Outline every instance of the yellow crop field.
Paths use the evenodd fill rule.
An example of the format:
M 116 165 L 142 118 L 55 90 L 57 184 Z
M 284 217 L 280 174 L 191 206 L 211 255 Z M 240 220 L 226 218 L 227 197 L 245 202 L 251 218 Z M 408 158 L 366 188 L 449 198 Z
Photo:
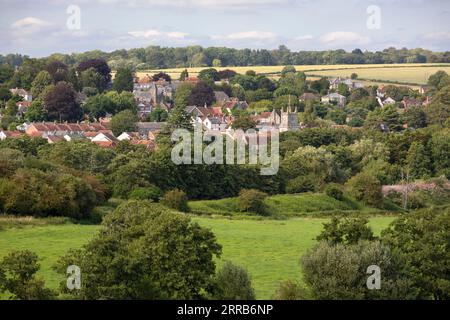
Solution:
M 341 76 L 342 77 L 349 77 L 353 73 L 357 73 L 360 79 L 367 80 L 364 82 L 376 83 L 391 82 L 409 84 L 425 84 L 429 76 L 438 71 L 443 70 L 450 74 L 450 64 L 367 64 L 363 65 L 306 65 L 294 66 L 298 71 L 302 71 L 306 73 L 310 79 L 320 76 L 333 77 Z M 253 70 L 257 73 L 270 75 L 277 79 L 277 73 L 280 73 L 284 66 L 249 66 L 245 67 L 221 67 L 215 69 L 220 70 L 230 69 L 244 75 L 248 70 Z M 137 71 L 137 77 L 142 77 L 146 75 L 152 75 L 159 72 L 163 72 L 167 73 L 174 79 L 178 79 L 182 71 L 187 69 L 190 76 L 197 76 L 199 72 L 206 68 L 202 67 L 194 68 L 172 68 L 159 70 Z
M 349 78 L 352 73 L 357 73 L 359 78 L 362 79 L 376 81 L 385 81 L 409 84 L 426 84 L 430 76 L 440 70 L 450 73 L 450 65 L 445 66 L 419 67 L 407 67 L 391 68 L 387 67 L 383 68 L 364 68 L 340 70 L 333 70 L 321 71 L 307 72 L 308 75 L 332 77 L 339 77 Z

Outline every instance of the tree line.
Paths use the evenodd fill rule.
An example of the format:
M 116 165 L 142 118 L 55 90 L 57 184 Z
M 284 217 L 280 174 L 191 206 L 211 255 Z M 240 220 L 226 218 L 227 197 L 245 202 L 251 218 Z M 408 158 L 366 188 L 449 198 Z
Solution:
M 373 52 L 356 49 L 350 52 L 343 50 L 311 51 L 292 51 L 283 44 L 277 49 L 272 50 L 262 49 L 239 49 L 220 47 L 213 47 L 205 48 L 198 46 L 179 47 L 175 48 L 155 46 L 150 46 L 145 48 L 123 49 L 107 52 L 96 50 L 82 53 L 62 54 L 57 53 L 42 59 L 57 59 L 69 65 L 74 65 L 89 59 L 103 59 L 107 61 L 111 68 L 115 70 L 125 67 L 139 70 L 186 67 L 257 66 L 286 65 L 316 65 L 349 64 L 381 64 L 404 63 L 450 63 L 450 52 L 435 52 L 419 48 L 415 49 L 408 49 L 404 48 L 398 49 L 392 47 L 379 51 Z M 0 64 L 8 64 L 14 67 L 22 65 L 29 57 L 24 55 L 16 54 L 0 55 Z

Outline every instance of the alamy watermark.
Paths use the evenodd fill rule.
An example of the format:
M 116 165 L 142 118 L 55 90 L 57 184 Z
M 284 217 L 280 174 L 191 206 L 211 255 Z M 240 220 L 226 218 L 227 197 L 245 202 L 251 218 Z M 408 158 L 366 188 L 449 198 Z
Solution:
M 66 283 L 67 288 L 70 290 L 80 290 L 81 288 L 81 268 L 75 265 L 71 265 L 67 268 L 66 273 L 68 276 Z
M 69 5 L 66 10 L 66 13 L 69 15 L 66 21 L 66 25 L 67 29 L 72 30 L 80 30 L 81 28 L 81 10 L 79 6 L 75 5 Z
M 216 131 L 204 131 L 200 126 L 196 126 L 193 133 L 185 129 L 176 129 L 172 134 L 172 141 L 177 143 L 173 148 L 171 154 L 171 158 L 174 163 L 178 165 L 185 164 L 205 164 L 209 165 L 213 164 L 240 165 L 246 164 L 257 165 L 261 165 L 260 175 L 277 175 L 279 168 L 279 131 L 274 129 L 270 130 L 265 129 L 258 131 L 250 129 L 245 132 L 239 129 L 235 130 L 230 129 L 223 133 Z
M 371 290 L 380 290 L 381 288 L 381 268 L 376 265 L 372 265 L 367 268 L 367 274 L 371 274 L 368 278 L 366 284 L 368 289 Z
M 369 15 L 366 23 L 367 29 L 372 30 L 377 30 L 381 29 L 381 8 L 378 6 L 374 5 L 370 5 L 367 9 L 366 11 L 368 15 Z

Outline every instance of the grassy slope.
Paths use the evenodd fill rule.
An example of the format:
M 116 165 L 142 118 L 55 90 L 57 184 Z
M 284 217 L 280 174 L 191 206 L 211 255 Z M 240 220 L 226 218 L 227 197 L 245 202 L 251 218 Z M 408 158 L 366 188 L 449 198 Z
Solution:
M 203 226 L 210 228 L 216 234 L 218 241 L 223 247 L 223 254 L 219 264 L 224 260 L 230 260 L 247 268 L 252 276 L 258 299 L 270 298 L 277 287 L 280 281 L 288 279 L 300 279 L 300 271 L 298 262 L 301 255 L 315 243 L 314 239 L 320 231 L 323 223 L 327 219 L 311 218 L 292 219 L 283 221 L 266 220 L 260 221 L 242 220 L 212 219 L 199 217 L 193 219 Z M 21 228 L 7 228 L 0 232 L 0 258 L 12 250 L 19 250 L 28 249 L 37 253 L 41 260 L 41 268 L 40 275 L 44 277 L 50 287 L 56 288 L 61 280 L 51 268 L 55 261 L 70 248 L 79 248 L 91 238 L 100 226 L 84 225 L 62 224 L 61 225 L 33 226 L 28 226 Z M 378 217 L 371 219 L 371 224 L 376 232 L 386 227 L 394 218 L 391 217 Z

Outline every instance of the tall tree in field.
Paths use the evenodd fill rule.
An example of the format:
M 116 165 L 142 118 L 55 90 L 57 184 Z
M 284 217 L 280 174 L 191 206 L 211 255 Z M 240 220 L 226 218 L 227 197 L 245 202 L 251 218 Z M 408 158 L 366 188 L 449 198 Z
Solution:
M 203 107 L 204 105 L 209 106 L 211 106 L 215 100 L 215 95 L 213 89 L 206 83 L 202 81 L 199 81 L 194 87 L 189 98 L 189 105 Z
M 133 72 L 129 69 L 125 68 L 122 68 L 118 69 L 114 79 L 113 86 L 113 90 L 114 90 L 120 93 L 123 91 L 127 91 L 132 92 L 133 90 Z
M 48 120 L 65 121 L 75 121 L 79 120 L 82 116 L 82 110 L 78 102 L 77 103 L 76 93 L 72 87 L 72 86 L 65 82 L 59 82 L 47 91 L 44 97 L 44 105 L 48 116 Z

